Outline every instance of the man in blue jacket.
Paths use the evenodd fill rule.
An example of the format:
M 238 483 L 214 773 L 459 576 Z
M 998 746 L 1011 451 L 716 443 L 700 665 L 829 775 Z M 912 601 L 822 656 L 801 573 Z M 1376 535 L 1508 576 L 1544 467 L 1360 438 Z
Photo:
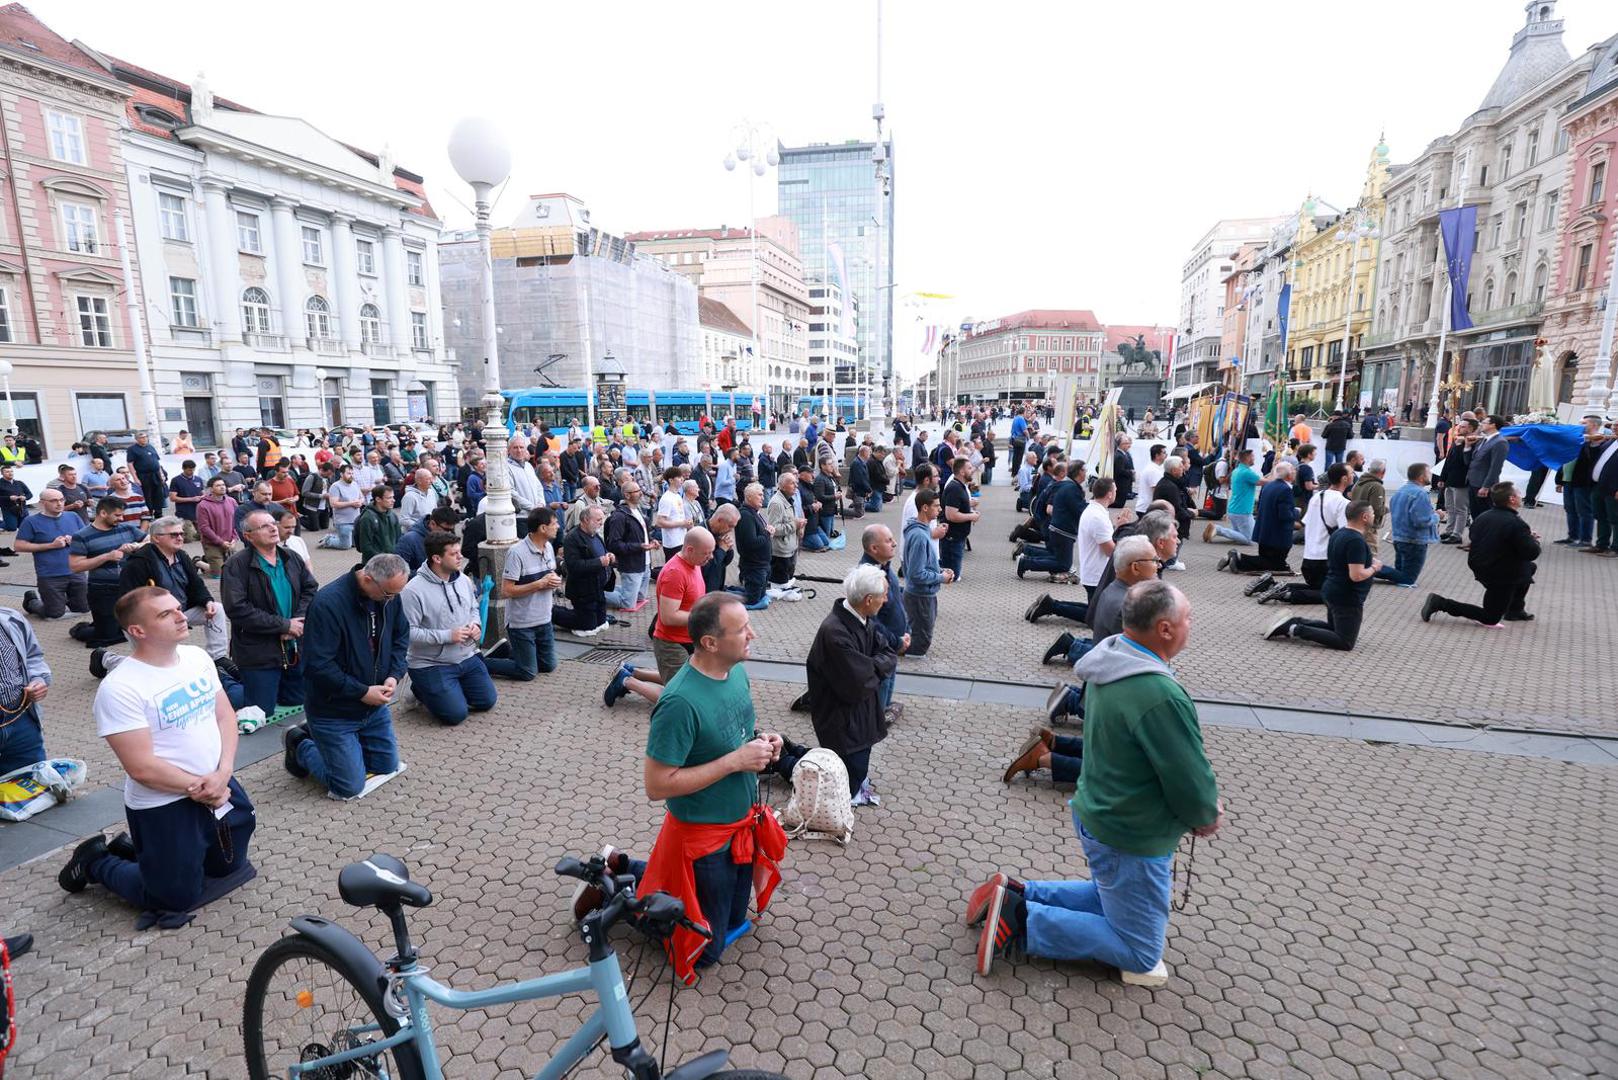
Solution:
M 389 707 L 407 667 L 409 628 L 398 598 L 410 579 L 405 559 L 393 553 L 382 553 L 321 589 L 309 607 L 304 624 L 306 723 L 286 729 L 284 766 L 296 777 L 312 777 L 334 796 L 347 800 L 362 793 L 368 775 L 394 773 L 400 767 Z
M 919 488 L 914 498 L 916 517 L 905 526 L 903 544 L 905 576 L 904 582 L 903 608 L 909 624 L 910 642 L 907 655 L 924 657 L 930 648 L 937 611 L 937 595 L 941 585 L 954 581 L 953 570 L 941 569 L 938 553 L 933 546 L 931 529 L 941 510 L 937 489 Z
M 1053 482 L 1049 487 L 1049 515 L 1045 527 L 1045 547 L 1042 554 L 1026 550 L 1017 560 L 1017 574 L 1020 579 L 1028 571 L 1042 571 L 1052 574 L 1067 573 L 1072 565 L 1079 519 L 1086 505 L 1084 493 L 1076 478 L 1069 478 L 1069 464 L 1057 461 L 1052 467 Z M 1076 469 L 1082 469 L 1082 463 L 1074 463 Z
M 1429 496 L 1430 466 L 1418 462 L 1408 467 L 1407 484 L 1396 491 L 1390 501 L 1388 516 L 1396 555 L 1395 567 L 1382 566 L 1374 576 L 1403 587 L 1414 588 L 1425 562 L 1428 547 L 1439 542 L 1438 521 L 1436 511 Z
M 876 636 L 898 655 L 904 655 L 911 641 L 909 620 L 904 608 L 900 584 L 891 564 L 898 545 L 887 525 L 873 524 L 863 529 L 861 563 L 879 566 L 887 577 L 887 599 L 874 618 Z M 879 687 L 879 700 L 884 711 L 891 714 L 902 711 L 902 707 L 892 703 L 896 671 L 882 680 Z M 889 723 L 895 718 L 890 714 Z
M 1298 516 L 1292 489 L 1295 468 L 1288 462 L 1278 462 L 1261 489 L 1257 503 L 1255 528 L 1253 538 L 1260 552 L 1256 555 L 1231 552 L 1219 567 L 1247 573 L 1258 572 L 1264 575 L 1247 590 L 1250 596 L 1273 582 L 1273 573 L 1291 573 L 1287 558 L 1293 543 L 1294 522 Z

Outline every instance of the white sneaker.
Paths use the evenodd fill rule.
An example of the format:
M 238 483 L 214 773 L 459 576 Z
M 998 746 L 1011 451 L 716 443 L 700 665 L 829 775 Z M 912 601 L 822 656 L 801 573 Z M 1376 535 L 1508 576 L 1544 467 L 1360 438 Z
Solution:
M 772 600 L 781 599 L 787 591 L 785 588 L 774 586 L 773 585 L 766 589 L 766 596 Z
M 1185 563 L 1179 560 L 1166 565 L 1164 569 L 1168 571 L 1184 571 L 1188 569 Z
M 575 629 L 568 631 L 576 637 L 592 637 L 598 635 L 605 627 L 603 626 L 590 630 Z
M 1165 963 L 1161 959 L 1154 968 L 1147 972 L 1132 972 L 1125 970 L 1120 970 L 1121 980 L 1126 985 L 1133 985 L 1157 988 L 1166 985 L 1168 978 L 1168 970 Z

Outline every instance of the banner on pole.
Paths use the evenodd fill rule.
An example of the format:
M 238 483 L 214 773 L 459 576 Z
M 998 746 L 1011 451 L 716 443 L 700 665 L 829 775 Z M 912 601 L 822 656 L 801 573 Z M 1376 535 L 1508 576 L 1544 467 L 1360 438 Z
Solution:
M 1451 286 L 1450 307 L 1451 329 L 1457 331 L 1469 329 L 1473 324 L 1467 308 L 1467 290 L 1470 267 L 1475 243 L 1477 206 L 1462 206 L 1439 212 L 1439 226 L 1446 253 L 1446 268 Z

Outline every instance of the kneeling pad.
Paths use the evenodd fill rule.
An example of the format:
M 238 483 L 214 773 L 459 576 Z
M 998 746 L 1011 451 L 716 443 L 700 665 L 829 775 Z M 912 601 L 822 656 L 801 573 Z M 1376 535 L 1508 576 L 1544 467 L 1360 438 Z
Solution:
M 256 877 L 256 868 L 249 862 L 223 877 L 205 877 L 202 892 L 196 904 L 182 912 L 173 912 L 150 910 L 141 913 L 135 924 L 136 930 L 145 930 L 155 927 L 161 929 L 177 929 L 190 923 L 201 908 L 227 895 Z
M 402 774 L 408 767 L 407 763 L 401 761 L 397 770 L 388 773 L 376 774 L 367 774 L 366 782 L 359 793 L 353 796 L 345 797 L 336 795 L 328 791 L 326 797 L 338 801 L 354 801 L 365 797 L 387 782 Z

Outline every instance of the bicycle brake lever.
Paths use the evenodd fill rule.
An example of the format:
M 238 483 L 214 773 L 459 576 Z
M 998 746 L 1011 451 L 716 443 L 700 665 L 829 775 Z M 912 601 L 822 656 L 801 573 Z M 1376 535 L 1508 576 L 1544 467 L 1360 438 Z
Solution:
M 714 938 L 712 932 L 707 928 L 695 923 L 689 919 L 682 916 L 678 921 L 678 925 L 698 934 L 705 939 L 710 941 Z

